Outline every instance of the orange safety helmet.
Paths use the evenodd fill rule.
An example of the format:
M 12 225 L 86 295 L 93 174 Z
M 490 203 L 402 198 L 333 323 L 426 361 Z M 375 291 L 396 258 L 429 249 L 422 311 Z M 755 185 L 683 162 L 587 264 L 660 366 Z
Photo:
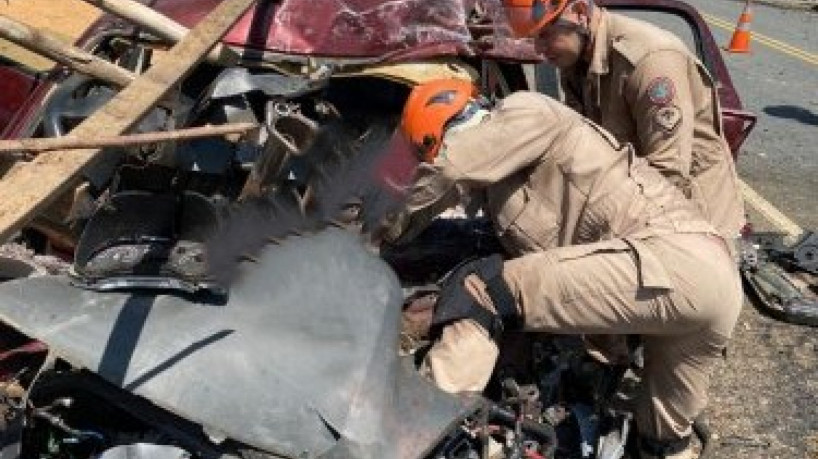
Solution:
M 510 27 L 518 38 L 526 38 L 536 36 L 542 29 L 556 20 L 562 14 L 570 0 L 503 0 Z
M 471 99 L 478 95 L 477 89 L 474 84 L 466 80 L 450 78 L 434 80 L 423 83 L 414 87 L 410 94 L 404 107 L 401 125 L 402 130 L 422 161 L 433 162 L 439 151 L 446 124 L 463 111 Z

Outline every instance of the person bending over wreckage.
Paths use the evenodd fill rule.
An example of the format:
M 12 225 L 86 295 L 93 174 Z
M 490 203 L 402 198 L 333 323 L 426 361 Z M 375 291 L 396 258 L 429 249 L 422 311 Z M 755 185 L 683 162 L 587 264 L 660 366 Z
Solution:
M 471 83 L 459 80 L 437 80 L 414 87 L 404 109 L 400 132 L 422 161 L 415 174 L 405 209 L 399 213 L 385 238 L 398 243 L 414 238 L 437 214 L 468 199 L 481 199 L 507 252 L 516 257 L 505 262 L 497 255 L 473 261 L 458 269 L 443 286 L 432 323 L 443 328 L 421 365 L 421 371 L 447 392 L 482 391 L 489 379 L 498 354 L 496 340 L 505 329 L 572 334 L 642 334 L 644 345 L 644 378 L 635 413 L 643 457 L 689 458 L 693 454 L 689 444 L 693 420 L 706 406 L 709 374 L 730 338 L 742 304 L 740 278 L 724 239 L 686 197 L 626 144 L 620 144 L 609 133 L 557 101 L 538 93 L 522 92 L 510 95 L 489 111 Z

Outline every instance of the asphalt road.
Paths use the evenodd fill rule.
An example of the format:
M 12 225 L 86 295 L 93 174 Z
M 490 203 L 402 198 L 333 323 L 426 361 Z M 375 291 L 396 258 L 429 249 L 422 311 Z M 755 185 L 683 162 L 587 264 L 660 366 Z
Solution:
M 757 114 L 759 118 L 757 126 L 746 143 L 738 163 L 740 177 L 771 203 L 803 228 L 818 230 L 818 86 L 818 13 L 791 10 L 755 5 L 753 9 L 751 55 L 722 53 L 746 109 Z M 721 44 L 728 43 L 736 21 L 743 8 L 742 3 L 726 0 L 688 0 L 705 16 L 717 41 Z M 765 222 L 756 222 L 763 228 Z

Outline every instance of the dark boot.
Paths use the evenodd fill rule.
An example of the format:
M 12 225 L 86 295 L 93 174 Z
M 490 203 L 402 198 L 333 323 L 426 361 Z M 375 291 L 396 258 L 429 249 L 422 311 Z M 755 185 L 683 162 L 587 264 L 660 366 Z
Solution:
M 690 436 L 679 439 L 665 440 L 656 440 L 643 437 L 639 438 L 640 455 L 640 459 L 695 459 L 699 456 L 694 452 L 690 443 Z

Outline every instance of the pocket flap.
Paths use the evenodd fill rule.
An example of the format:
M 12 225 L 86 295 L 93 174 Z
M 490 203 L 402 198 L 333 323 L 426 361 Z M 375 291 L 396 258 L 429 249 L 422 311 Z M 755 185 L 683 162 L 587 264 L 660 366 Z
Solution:
M 646 288 L 655 288 L 673 290 L 673 284 L 663 264 L 653 250 L 643 242 L 637 239 L 624 239 L 630 245 L 637 257 L 637 262 L 639 266 L 639 270 L 640 286 Z
M 516 221 L 524 210 L 527 204 L 528 198 L 525 187 L 517 184 L 504 183 L 501 185 L 496 186 L 488 197 L 488 213 L 495 216 L 495 222 L 501 235 Z
M 556 256 L 560 261 L 580 258 L 598 253 L 625 251 L 631 252 L 638 267 L 640 287 L 672 290 L 673 284 L 664 266 L 654 252 L 640 240 L 622 239 L 613 239 L 596 243 L 562 247 L 556 250 Z
M 594 243 L 560 247 L 556 252 L 557 258 L 562 261 L 581 258 L 598 253 L 627 251 L 631 249 L 630 245 L 620 239 L 611 239 Z

